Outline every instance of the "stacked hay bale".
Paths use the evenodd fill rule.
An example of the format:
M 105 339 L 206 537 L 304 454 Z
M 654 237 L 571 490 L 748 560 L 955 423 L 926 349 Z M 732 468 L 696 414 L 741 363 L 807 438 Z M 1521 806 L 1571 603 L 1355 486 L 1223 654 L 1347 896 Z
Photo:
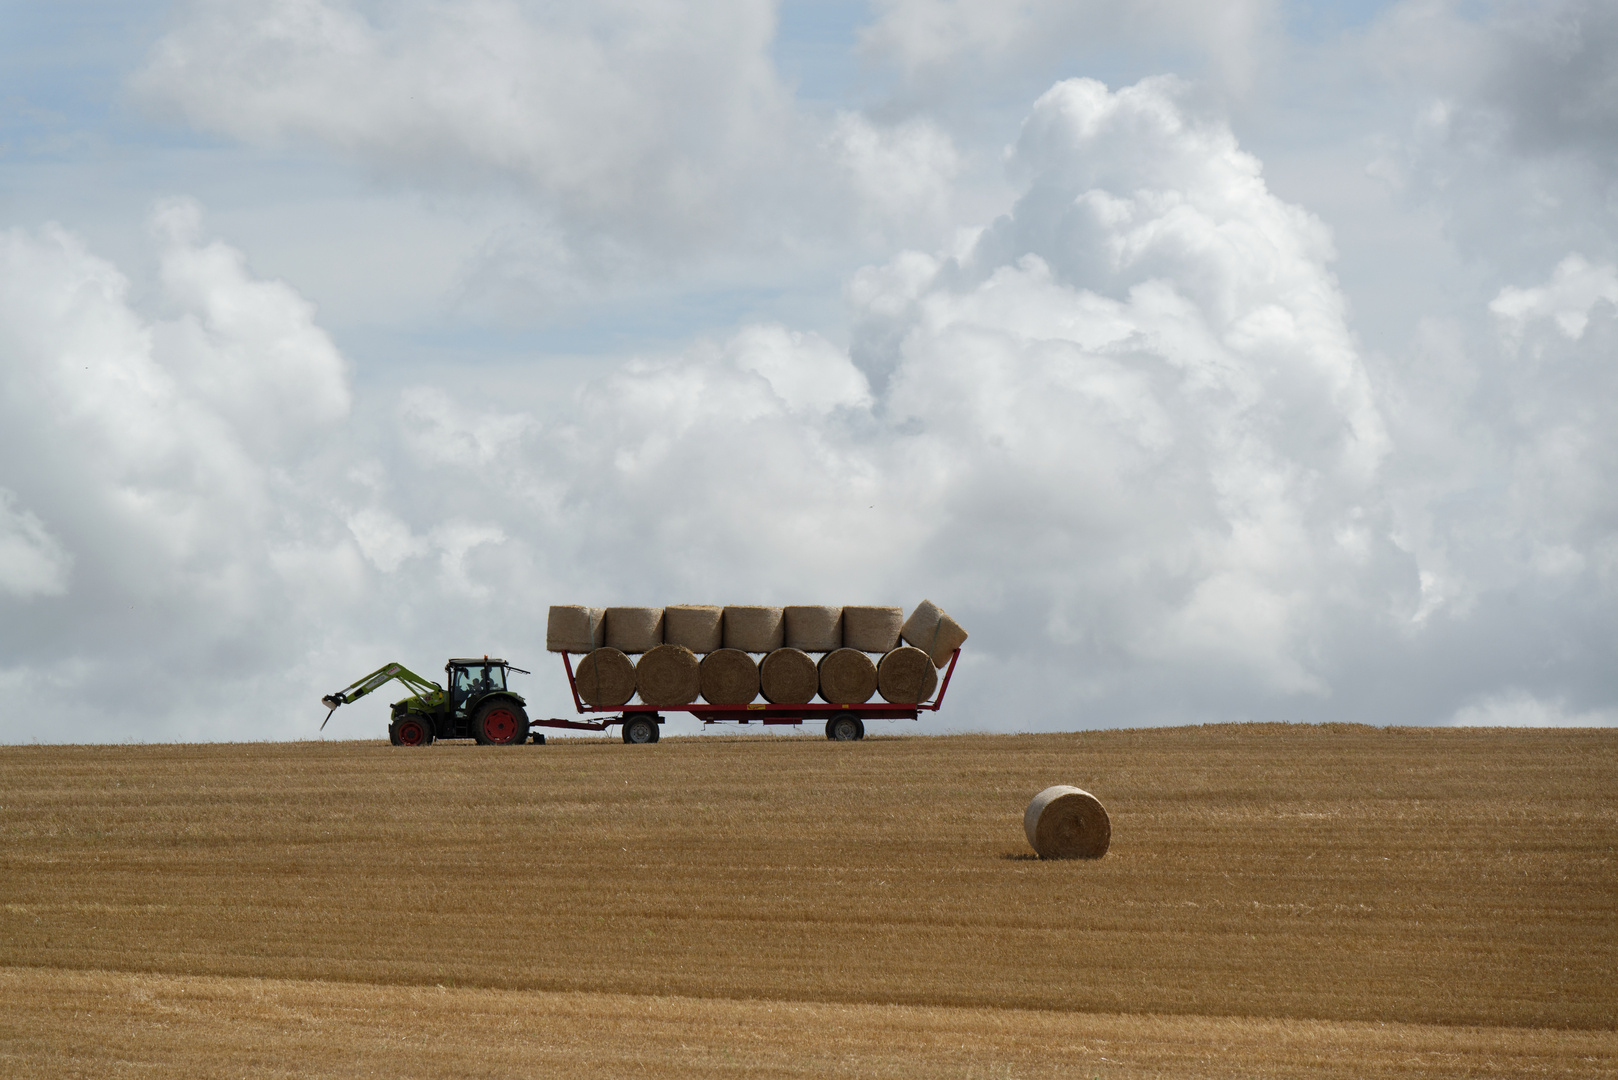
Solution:
M 547 625 L 548 650 L 584 654 L 575 676 L 581 700 L 595 708 L 618 708 L 638 693 L 648 707 L 676 707 L 702 700 L 715 705 L 748 705 L 760 695 L 774 704 L 808 704 L 818 695 L 829 704 L 862 705 L 878 693 L 889 703 L 914 704 L 929 701 L 937 686 L 937 671 L 967 637 L 963 628 L 928 600 L 906 619 L 901 608 L 876 606 L 749 606 L 675 605 L 664 608 L 552 606 Z

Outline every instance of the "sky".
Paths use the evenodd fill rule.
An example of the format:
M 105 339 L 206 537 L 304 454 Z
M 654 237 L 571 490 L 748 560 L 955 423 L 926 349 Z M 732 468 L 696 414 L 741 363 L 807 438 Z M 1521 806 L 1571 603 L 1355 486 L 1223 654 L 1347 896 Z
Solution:
M 543 639 L 550 604 L 940 604 L 971 633 L 942 712 L 894 731 L 1040 731 L 1238 721 L 1577 726 L 1618 724 L 1618 6 L 1573 0 L 1128 0 L 591 0 L 269 0 L 0 2 L 0 692 L 0 742 L 240 741 L 318 737 L 322 696 L 391 660 L 434 678 L 447 656 L 497 654 L 533 671 L 516 681 L 534 717 L 572 715 L 565 678 Z M 324 738 L 383 737 L 390 693 L 336 713 Z

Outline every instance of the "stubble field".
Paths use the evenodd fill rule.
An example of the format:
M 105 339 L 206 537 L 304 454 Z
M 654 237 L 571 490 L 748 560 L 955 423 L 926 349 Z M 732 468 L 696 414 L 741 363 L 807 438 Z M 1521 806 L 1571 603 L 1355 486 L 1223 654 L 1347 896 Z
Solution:
M 850 744 L 815 738 L 688 738 L 635 747 L 599 740 L 505 749 L 446 743 L 416 751 L 369 743 L 0 748 L 0 1076 L 973 1076 L 1613 1076 L 1618 1063 L 1618 732 L 1395 729 L 1264 725 L 1024 736 L 873 738 Z M 1022 838 L 1021 813 L 1033 793 L 1061 781 L 1098 793 L 1113 816 L 1113 850 L 1098 862 L 1038 862 Z

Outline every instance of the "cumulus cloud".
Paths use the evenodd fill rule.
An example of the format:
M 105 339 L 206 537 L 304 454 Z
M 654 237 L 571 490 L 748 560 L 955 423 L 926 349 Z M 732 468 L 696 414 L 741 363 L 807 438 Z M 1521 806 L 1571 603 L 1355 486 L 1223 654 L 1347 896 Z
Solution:
M 416 0 L 387 6 L 336 0 L 193 0 L 181 9 L 132 82 L 139 98 L 195 127 L 260 146 L 322 145 L 379 175 L 452 192 L 515 191 L 535 216 L 499 230 L 464 278 L 473 291 L 556 293 L 556 302 L 579 299 L 578 281 L 634 277 L 646 258 L 655 263 L 819 244 L 854 229 L 879 235 L 935 223 L 956 158 L 947 134 L 921 121 L 884 126 L 853 112 L 829 119 L 801 109 L 774 69 L 775 4 L 771 0 L 629 3 Z
M 0 588 L 16 597 L 59 595 L 66 591 L 72 557 L 33 513 L 17 507 L 15 493 L 0 488 Z
M 13 663 L 52 669 L 76 659 L 79 699 L 59 714 L 77 725 L 71 732 L 16 730 L 52 738 L 107 731 L 121 707 L 161 722 L 299 649 L 295 634 L 277 642 L 264 626 L 297 623 L 321 602 L 320 593 L 353 572 L 353 559 L 321 532 L 318 507 L 310 506 L 318 451 L 308 444 L 348 413 L 348 393 L 342 359 L 312 319 L 313 311 L 284 284 L 254 279 L 235 250 L 202 237 L 194 207 L 169 205 L 153 217 L 166 314 L 142 314 L 131 304 L 129 280 L 62 228 L 0 233 L 0 377 L 3 381 L 0 483 L 5 486 L 3 560 L 9 592 L 33 605 L 26 623 L 5 619 L 6 653 Z
M 1505 286 L 1490 305 L 1490 311 L 1503 323 L 1512 339 L 1520 338 L 1527 324 L 1534 320 L 1549 319 L 1566 338 L 1576 341 L 1582 337 L 1589 323 L 1590 315 L 1597 304 L 1618 305 L 1618 269 L 1611 264 L 1595 266 L 1577 253 L 1571 253 L 1557 266 L 1550 281 L 1541 286 L 1525 288 Z
M 1262 52 L 1279 14 L 1274 0 L 1246 0 L 1216 5 L 1176 0 L 1153 0 L 1126 4 L 1065 0 L 877 0 L 874 21 L 862 31 L 862 45 L 868 53 L 893 62 L 911 81 L 926 84 L 965 81 L 1033 68 L 1039 70 L 1084 49 L 1146 47 L 1200 55 L 1227 86 L 1241 90 L 1252 80 L 1252 66 Z
M 1158 78 L 1116 90 L 1084 78 L 1059 82 L 1033 104 L 1007 163 L 1018 193 L 987 223 L 964 223 L 948 242 L 896 252 L 849 277 L 850 343 L 776 321 L 754 321 L 681 346 L 583 366 L 474 368 L 352 387 L 345 360 L 292 287 L 256 276 L 242 252 L 207 236 L 194 205 L 166 204 L 153 216 L 154 294 L 138 301 L 123 274 L 63 229 L 13 231 L 0 238 L 1 429 L 0 606 L 30 614 L 4 623 L 11 681 L 68 686 L 82 731 L 106 736 L 124 709 L 163 734 L 310 735 L 321 714 L 298 706 L 391 658 L 418 667 L 468 651 L 537 660 L 548 603 L 938 601 L 973 632 L 944 722 L 1008 729 L 1226 719 L 1606 721 L 1615 690 L 1609 664 L 1618 576 L 1618 442 L 1599 406 L 1617 393 L 1610 266 L 1568 259 L 1537 284 L 1496 282 L 1467 326 L 1433 320 L 1404 356 L 1368 356 L 1352 332 L 1327 227 L 1271 190 L 1260 163 L 1182 82 Z M 851 123 L 846 144 L 883 170 L 943 177 L 949 161 L 920 127 L 891 145 Z M 533 713 L 566 708 L 555 675 L 535 667 Z M 333 720 L 336 733 L 379 735 L 379 713 L 356 708 Z M 286 12 L 354 14 L 311 1 Z M 222 719 L 249 701 L 252 721 Z

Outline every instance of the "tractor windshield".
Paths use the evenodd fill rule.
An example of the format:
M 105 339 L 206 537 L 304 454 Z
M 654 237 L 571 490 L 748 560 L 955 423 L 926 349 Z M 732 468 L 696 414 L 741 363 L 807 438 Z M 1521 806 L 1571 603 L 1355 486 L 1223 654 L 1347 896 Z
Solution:
M 505 688 L 504 667 L 497 665 L 470 665 L 455 669 L 453 680 L 453 688 L 455 699 L 458 704 L 470 698 Z

